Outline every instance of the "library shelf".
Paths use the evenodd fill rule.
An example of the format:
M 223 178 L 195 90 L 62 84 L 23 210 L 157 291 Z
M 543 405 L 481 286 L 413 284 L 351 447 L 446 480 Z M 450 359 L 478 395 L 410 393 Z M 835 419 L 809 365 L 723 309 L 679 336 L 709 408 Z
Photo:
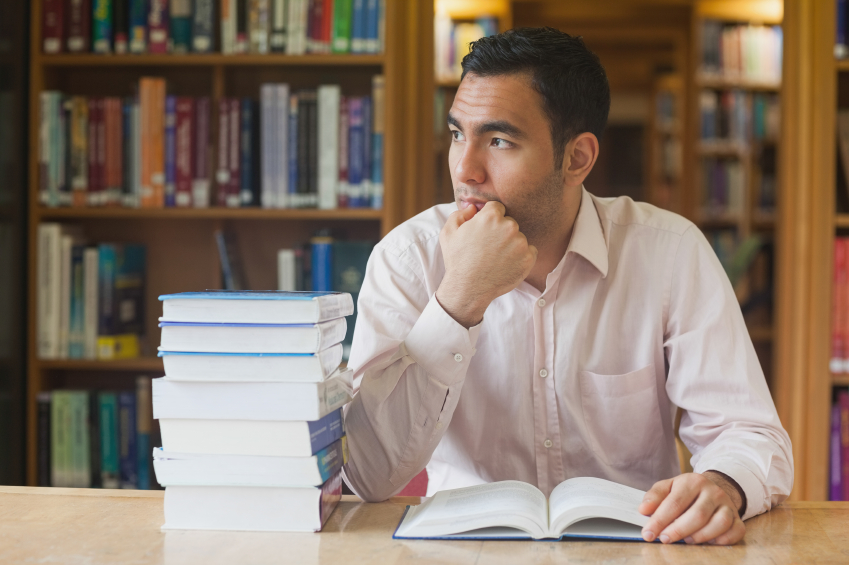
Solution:
M 718 157 L 736 157 L 743 159 L 750 155 L 750 151 L 749 147 L 743 144 L 739 143 L 724 141 L 700 141 L 697 146 L 698 155 L 709 157 L 713 156 Z
M 83 67 L 148 66 L 302 66 L 382 66 L 386 60 L 383 54 L 320 54 L 290 55 L 274 53 L 266 54 L 240 54 L 226 55 L 218 53 L 202 54 L 130 54 L 122 55 L 81 53 L 79 54 L 36 54 L 34 64 L 44 67 Z
M 55 208 L 41 207 L 37 210 L 38 217 L 43 220 L 60 219 L 194 219 L 204 220 L 225 219 L 267 220 L 382 220 L 384 214 L 383 210 L 367 208 L 309 209 L 288 208 L 284 209 L 244 208 L 211 207 L 207 208 L 139 208 L 104 207 L 59 207 Z
M 436 86 L 446 88 L 453 88 L 455 89 L 459 87 L 460 83 L 460 79 L 441 79 L 436 81 Z
M 748 328 L 750 338 L 755 342 L 763 342 L 772 341 L 774 338 L 774 331 L 772 326 L 765 326 L 752 326 Z
M 849 59 L 844 59 L 842 60 L 835 60 L 835 67 L 838 72 L 845 72 L 849 71 Z
M 697 86 L 704 88 L 717 89 L 721 90 L 730 89 L 738 89 L 763 92 L 779 92 L 781 88 L 780 83 L 774 83 L 748 80 L 746 79 L 736 79 L 728 77 L 705 75 L 701 75 L 697 77 Z
M 832 373 L 831 378 L 833 386 L 849 386 L 849 374 L 841 373 L 843 374 L 836 374 Z
M 849 214 L 837 214 L 835 218 L 835 228 L 849 228 Z
M 63 359 L 35 360 L 37 367 L 44 370 L 85 371 L 126 371 L 130 372 L 141 371 L 164 371 L 162 361 L 159 357 L 144 356 L 135 358 L 109 360 L 89 359 Z
M 734 214 L 711 214 L 703 211 L 698 214 L 697 222 L 696 222 L 701 229 L 714 229 L 731 228 L 736 227 L 742 223 L 743 219 L 740 215 Z

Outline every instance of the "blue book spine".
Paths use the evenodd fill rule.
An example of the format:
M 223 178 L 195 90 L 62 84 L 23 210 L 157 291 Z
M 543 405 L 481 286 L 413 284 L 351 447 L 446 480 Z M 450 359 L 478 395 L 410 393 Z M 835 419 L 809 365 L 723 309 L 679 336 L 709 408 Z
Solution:
M 288 126 L 288 182 L 289 206 L 292 206 L 293 198 L 297 193 L 298 181 L 298 98 L 297 94 L 291 94 L 289 101 Z
M 362 198 L 363 188 L 363 182 L 365 174 L 364 151 L 364 144 L 365 132 L 363 118 L 363 98 L 350 98 L 348 106 L 349 111 L 348 172 L 349 198 L 349 207 L 358 207 Z
M 342 409 L 339 409 L 318 420 L 308 422 L 308 427 L 310 434 L 311 450 L 314 455 L 337 440 L 341 438 L 344 434 L 344 429 L 342 415 Z
M 165 108 L 165 207 L 174 207 L 176 204 L 175 200 L 176 196 L 176 97 L 172 95 L 166 96 Z
M 115 335 L 116 317 L 114 310 L 115 301 L 114 299 L 115 291 L 114 285 L 116 268 L 116 246 L 109 244 L 103 244 L 99 245 L 98 284 L 99 303 L 98 314 L 98 336 Z
M 254 109 L 251 99 L 246 98 L 241 101 L 241 113 L 240 169 L 241 181 L 240 202 L 241 206 L 252 206 L 258 204 L 254 197 L 254 150 L 253 144 L 254 136 Z
M 312 287 L 312 291 L 331 291 L 333 282 L 332 271 L 332 240 L 329 238 L 315 238 L 312 243 L 311 261 Z
M 382 209 L 383 205 L 383 193 L 382 189 L 383 183 L 383 132 L 373 132 L 371 136 L 371 180 L 373 187 L 381 187 L 381 189 L 372 191 L 371 207 L 375 209 Z
M 93 39 L 92 43 L 93 51 L 97 53 L 110 53 L 112 49 L 113 32 L 112 27 L 112 0 L 94 0 L 93 10 L 92 15 Z
M 352 16 L 351 49 L 351 53 L 365 53 L 365 45 L 366 11 L 365 0 L 353 0 Z
M 119 440 L 120 454 L 119 458 L 120 472 L 120 482 L 121 488 L 134 489 L 138 487 L 138 470 L 136 416 L 136 400 L 134 392 L 120 392 L 118 399 L 118 408 Z
M 367 0 L 365 20 L 365 41 L 364 48 L 367 53 L 378 53 L 378 11 L 379 0 Z
M 135 53 L 145 53 L 147 46 L 147 30 L 148 0 L 128 0 L 130 3 L 130 14 L 129 31 L 130 37 L 129 44 L 130 52 Z
M 71 282 L 70 305 L 69 350 L 69 358 L 84 358 L 84 295 L 83 260 L 84 246 L 76 245 L 71 248 Z
M 329 479 L 332 475 L 341 469 L 347 458 L 345 454 L 346 447 L 346 438 L 343 437 L 315 454 L 317 459 L 318 467 L 321 477 L 323 483 Z

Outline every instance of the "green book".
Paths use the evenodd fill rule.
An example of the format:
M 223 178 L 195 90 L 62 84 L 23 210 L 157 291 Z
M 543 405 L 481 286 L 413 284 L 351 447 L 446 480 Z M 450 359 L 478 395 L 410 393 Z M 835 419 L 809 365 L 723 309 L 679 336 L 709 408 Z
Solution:
M 352 12 L 352 0 L 335 0 L 333 7 L 333 34 L 331 43 L 332 53 L 349 53 L 351 40 Z
M 94 53 L 112 53 L 113 33 L 112 23 L 113 21 L 113 4 L 112 0 L 94 0 L 92 12 L 92 44 Z
M 65 391 L 54 391 L 51 400 L 51 486 L 58 487 L 69 486 L 66 480 L 66 457 L 67 451 L 66 446 L 70 444 L 67 440 L 67 425 L 65 417 L 68 396 Z
M 100 440 L 100 462 L 101 482 L 102 488 L 120 488 L 119 477 L 119 448 L 117 415 L 118 411 L 117 395 L 113 392 L 102 392 L 98 394 L 99 408 Z
M 192 44 L 192 0 L 171 0 L 170 5 L 170 27 L 169 42 L 171 42 L 170 51 L 174 53 L 188 53 Z
M 89 488 L 91 484 L 89 431 L 89 403 L 88 392 L 84 391 L 69 392 L 71 412 L 70 440 L 72 459 L 72 479 L 74 487 Z

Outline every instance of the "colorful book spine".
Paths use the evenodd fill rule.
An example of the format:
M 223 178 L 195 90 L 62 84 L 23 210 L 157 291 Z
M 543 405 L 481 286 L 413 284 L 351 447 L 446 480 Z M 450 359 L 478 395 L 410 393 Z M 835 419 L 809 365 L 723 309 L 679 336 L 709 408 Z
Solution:
M 837 374 L 842 373 L 844 368 L 844 360 L 847 354 L 844 350 L 845 338 L 843 334 L 847 312 L 846 296 L 847 276 L 847 259 L 846 238 L 837 237 L 834 241 L 834 260 L 832 294 L 832 347 L 830 363 L 830 372 Z
M 212 51 L 213 47 L 214 0 L 194 0 L 194 9 L 192 17 L 192 50 L 197 53 L 207 53 Z
M 90 51 L 91 25 L 91 7 L 90 0 L 69 0 L 67 13 L 68 23 L 67 50 L 76 53 Z
M 70 279 L 71 284 L 70 295 L 68 346 L 68 358 L 82 359 L 84 355 L 84 334 L 85 324 L 84 313 L 84 245 L 74 245 L 71 250 Z
M 352 0 L 335 0 L 334 4 L 333 25 L 333 32 L 331 44 L 332 52 L 342 54 L 349 53 L 351 48 Z
M 232 54 L 236 52 L 236 26 L 237 0 L 221 0 L 220 9 L 221 14 L 220 18 L 221 50 L 222 54 Z
M 129 49 L 129 17 L 128 10 L 130 0 L 116 0 L 113 4 L 113 23 L 114 45 L 114 52 L 117 54 L 126 54 Z
M 352 0 L 352 16 L 350 48 L 350 53 L 365 53 L 366 13 L 366 0 Z
M 58 53 L 62 51 L 65 40 L 65 25 L 64 10 L 65 0 L 44 0 L 42 4 L 42 49 L 45 54 L 49 54 Z
M 250 52 L 264 54 L 269 52 L 269 32 L 270 0 L 249 0 L 248 28 L 249 40 L 249 48 Z
M 363 119 L 363 97 L 350 97 L 348 103 L 349 121 L 348 160 L 348 207 L 359 207 L 363 198 L 363 183 L 365 171 L 364 153 L 365 131 Z
M 274 193 L 272 206 L 279 208 L 285 208 L 289 206 L 289 190 L 290 182 L 289 171 L 290 161 L 289 156 L 290 130 L 289 109 L 290 91 L 288 83 L 275 84 L 274 103 L 274 110 L 273 157 Z
M 99 252 L 96 247 L 85 248 L 83 259 L 84 302 L 84 333 L 83 337 L 84 353 L 83 357 L 87 359 L 97 359 L 97 351 L 98 320 L 99 294 L 99 277 L 98 272 Z
M 136 454 L 137 488 L 143 490 L 150 490 L 150 468 L 152 464 L 150 440 L 152 425 L 152 402 L 151 381 L 150 377 L 141 376 L 136 378 Z
M 318 203 L 318 115 L 317 92 L 314 90 L 310 90 L 308 96 L 308 103 L 307 108 L 308 112 L 307 127 L 308 174 L 307 195 L 304 205 L 307 207 L 317 207 Z
M 118 396 L 119 478 L 121 489 L 138 489 L 138 465 L 137 428 L 136 400 L 134 392 L 120 392 Z
M 343 208 L 349 207 L 348 168 L 349 151 L 348 150 L 349 131 L 348 110 L 348 97 L 342 96 L 340 100 L 339 123 L 339 145 L 338 149 L 339 161 L 339 178 L 337 187 L 338 201 L 338 207 Z
M 195 108 L 193 99 L 189 97 L 178 97 L 176 101 L 175 112 L 176 116 L 175 133 L 175 189 L 174 204 L 178 207 L 192 207 L 192 158 L 193 154 L 192 147 L 193 127 Z
M 147 48 L 147 35 L 148 13 L 147 0 L 127 0 L 130 2 L 129 19 L 129 52 L 138 54 L 146 52 Z
M 245 97 L 241 102 L 240 115 L 241 119 L 240 136 L 240 197 L 240 206 L 253 206 L 259 204 L 255 180 L 255 155 L 257 151 L 255 140 L 255 111 L 253 101 Z
M 122 192 L 124 164 L 123 143 L 125 138 L 123 130 L 124 121 L 122 99 L 115 97 L 111 97 L 106 100 L 108 106 L 106 117 L 106 140 L 105 155 L 108 172 L 106 185 L 107 191 L 107 205 L 119 205 L 122 200 Z
M 169 33 L 168 32 L 168 0 L 149 0 L 148 25 L 148 52 L 156 54 L 163 54 L 168 52 Z
M 277 164 L 281 154 L 278 144 L 277 131 L 277 90 L 275 84 L 262 84 L 260 91 L 260 109 L 261 175 L 261 204 L 263 208 L 277 208 L 276 174 Z
M 70 172 L 72 192 L 72 206 L 81 207 L 86 205 L 88 184 L 88 103 L 84 97 L 75 96 L 71 99 L 72 109 L 70 124 L 71 131 L 70 140 Z
M 228 151 L 229 182 L 226 194 L 226 200 L 225 205 L 228 207 L 240 207 L 241 180 L 240 168 L 241 162 L 241 153 L 240 149 L 241 141 L 241 120 L 240 116 L 241 112 L 240 101 L 236 97 L 229 100 L 229 120 L 228 132 L 229 136 Z
M 97 394 L 99 409 L 100 431 L 100 460 L 101 483 L 102 488 L 120 488 L 120 470 L 119 466 L 120 444 L 118 434 L 119 427 L 118 422 L 118 405 L 117 394 L 110 392 L 101 392 Z
M 339 174 L 339 159 L 338 155 L 339 145 L 339 118 L 341 93 L 339 85 L 323 85 L 318 88 L 317 124 L 318 172 L 317 184 L 318 204 L 319 209 L 332 209 L 337 207 L 337 186 Z
M 841 59 L 846 57 L 849 52 L 849 45 L 847 44 L 846 31 L 847 23 L 846 0 L 836 0 L 836 30 L 834 54 L 836 58 Z
M 189 52 L 191 48 L 192 16 L 192 0 L 170 0 L 169 28 L 169 51 L 174 53 L 183 54 Z
M 370 203 L 371 185 L 371 175 L 372 135 L 371 137 L 372 121 L 372 103 L 370 95 L 363 97 L 363 154 L 362 161 L 363 165 L 362 182 L 362 187 L 360 195 L 354 207 L 369 207 Z
M 89 419 L 89 404 L 88 393 L 84 391 L 69 392 L 71 403 L 71 426 L 70 430 L 72 471 L 72 487 L 89 488 L 91 484 L 90 453 L 90 447 L 89 443 L 90 437 L 88 429 Z
M 841 478 L 842 500 L 849 501 L 849 390 L 843 390 L 838 393 L 838 403 L 840 410 L 840 431 L 841 467 Z
M 165 207 L 174 207 L 176 203 L 176 96 L 167 96 L 165 100 L 165 120 L 164 143 L 165 154 L 164 159 L 165 178 L 164 187 L 164 203 Z
M 68 391 L 54 391 L 52 394 L 50 420 L 51 442 L 50 454 L 51 468 L 51 476 L 50 485 L 57 487 L 70 486 L 70 442 L 69 438 L 70 424 L 70 412 L 68 404 Z
M 229 129 L 230 122 L 229 115 L 230 107 L 228 99 L 224 98 L 219 100 L 218 119 L 218 143 L 217 166 L 216 178 L 217 192 L 217 206 L 226 206 L 227 196 L 230 181 L 229 158 L 229 154 L 228 145 L 230 140 Z
M 210 100 L 207 96 L 195 100 L 195 113 L 193 143 L 193 156 L 192 205 L 196 208 L 205 208 L 209 206 L 210 200 L 210 165 L 209 146 L 210 124 Z
M 291 94 L 289 98 L 288 113 L 288 149 L 286 153 L 288 161 L 288 185 L 286 207 L 297 207 L 299 202 L 297 193 L 298 191 L 299 167 L 298 147 L 299 143 L 299 112 L 300 106 L 297 94 Z
M 311 257 L 312 291 L 331 291 L 333 286 L 332 266 L 333 256 L 333 240 L 329 237 L 315 237 L 311 239 Z
M 371 181 L 370 186 L 371 190 L 370 199 L 372 209 L 383 209 L 384 184 L 383 179 L 383 163 L 385 120 L 385 81 L 383 75 L 374 75 L 372 83 L 373 120 L 371 138 Z
M 379 13 L 379 0 L 366 0 L 365 31 L 364 51 L 368 53 L 377 53 L 379 50 L 378 27 Z
M 298 95 L 298 134 L 297 159 L 298 163 L 297 188 L 296 197 L 294 203 L 295 207 L 305 207 L 309 205 L 310 160 L 309 150 L 310 146 L 310 116 L 309 105 L 313 91 L 301 90 Z
M 87 101 L 88 110 L 87 114 L 88 118 L 87 139 L 88 152 L 87 157 L 88 182 L 87 191 L 87 201 L 89 206 L 98 206 L 100 203 L 100 175 L 97 158 L 99 143 L 99 99 L 90 97 Z
M 843 498 L 842 483 L 842 459 L 840 425 L 840 407 L 837 403 L 832 406 L 830 441 L 829 489 L 829 501 L 841 501 Z
M 112 0 L 93 0 L 93 12 L 92 16 L 93 38 L 92 45 L 94 53 L 108 53 L 112 52 L 113 26 L 113 4 Z
M 236 8 L 235 19 L 236 23 L 235 48 L 235 53 L 241 54 L 248 52 L 249 41 L 248 34 L 248 0 L 236 0 Z
M 287 40 L 287 0 L 271 0 L 270 30 L 269 41 L 269 47 L 272 52 L 285 52 Z
M 165 179 L 164 162 L 165 153 L 164 149 L 165 89 L 164 79 L 156 78 L 142 78 L 140 82 L 141 104 L 141 147 L 142 169 L 141 206 L 159 208 L 164 207 L 164 183 Z

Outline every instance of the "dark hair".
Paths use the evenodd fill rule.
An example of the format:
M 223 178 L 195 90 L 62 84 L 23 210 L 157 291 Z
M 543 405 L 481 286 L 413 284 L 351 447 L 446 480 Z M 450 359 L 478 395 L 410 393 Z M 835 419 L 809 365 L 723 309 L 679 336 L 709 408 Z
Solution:
M 543 108 L 549 120 L 556 168 L 561 168 L 566 144 L 582 132 L 592 132 L 599 140 L 606 124 L 610 105 L 610 92 L 607 77 L 598 57 L 587 48 L 582 39 L 549 27 L 536 28 L 518 28 L 471 42 L 469 53 L 462 60 L 463 77 L 470 73 L 483 77 L 526 73 L 530 75 L 532 86 L 543 98 Z

